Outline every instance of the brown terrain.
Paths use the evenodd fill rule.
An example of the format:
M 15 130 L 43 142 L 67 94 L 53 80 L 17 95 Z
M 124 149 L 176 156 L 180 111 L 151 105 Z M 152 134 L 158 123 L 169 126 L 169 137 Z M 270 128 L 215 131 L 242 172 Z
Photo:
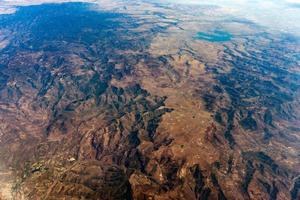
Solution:
M 100 1 L 100 4 L 67 3 L 22 7 L 14 14 L 0 15 L 0 199 L 33 200 L 80 200 L 84 199 L 105 200 L 167 200 L 172 199 L 201 200 L 228 199 L 241 200 L 246 199 L 295 200 L 300 199 L 300 50 L 298 40 L 292 36 L 267 33 L 263 28 L 246 21 L 225 21 L 220 17 L 211 15 L 218 8 L 190 6 L 163 5 L 142 1 Z M 197 32 L 211 29 L 213 23 L 240 36 L 226 42 L 217 43 L 194 39 Z

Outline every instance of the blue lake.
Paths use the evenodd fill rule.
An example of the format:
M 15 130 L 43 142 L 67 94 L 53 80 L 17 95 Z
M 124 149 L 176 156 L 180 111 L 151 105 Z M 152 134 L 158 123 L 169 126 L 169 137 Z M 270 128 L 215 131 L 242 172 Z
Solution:
M 203 40 L 211 42 L 223 42 L 230 41 L 233 37 L 233 35 L 228 32 L 219 30 L 214 30 L 216 31 L 208 32 L 198 32 L 196 36 L 195 35 L 195 39 L 199 40 Z

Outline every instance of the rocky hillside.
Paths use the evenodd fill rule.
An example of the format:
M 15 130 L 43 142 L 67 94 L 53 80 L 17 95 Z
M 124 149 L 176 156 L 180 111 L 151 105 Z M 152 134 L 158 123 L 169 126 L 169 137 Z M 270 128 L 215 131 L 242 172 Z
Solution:
M 116 4 L 104 2 L 100 5 L 77 3 L 51 4 L 22 7 L 14 14 L 0 15 L 0 199 L 53 200 L 61 199 L 138 200 L 153 199 L 157 200 L 178 199 L 196 200 L 255 199 L 299 199 L 300 175 L 299 143 L 300 123 L 300 106 L 299 43 L 293 36 L 268 34 L 255 25 L 243 24 L 251 34 L 224 44 L 201 42 L 190 36 L 198 28 L 195 24 L 203 19 L 189 9 L 206 16 L 207 8 L 176 7 L 140 1 L 134 2 L 121 1 Z

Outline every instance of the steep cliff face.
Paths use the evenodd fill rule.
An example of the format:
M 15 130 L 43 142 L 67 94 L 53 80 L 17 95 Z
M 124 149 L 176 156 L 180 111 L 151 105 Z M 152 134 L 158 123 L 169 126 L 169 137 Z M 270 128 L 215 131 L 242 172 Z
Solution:
M 100 12 L 95 5 L 74 3 L 34 6 L 21 8 L 14 15 L 0 15 L 0 199 L 106 199 L 135 200 L 154 199 L 158 200 L 173 199 L 202 200 L 220 199 L 295 199 L 299 198 L 299 106 L 299 65 L 297 45 L 288 38 L 275 39 L 273 35 L 251 36 L 222 45 L 199 43 L 188 33 L 194 31 L 188 19 L 202 20 L 185 8 L 171 7 L 139 1 L 135 3 L 125 1 L 115 5 L 103 3 Z M 199 12 L 204 12 L 203 8 L 197 8 Z

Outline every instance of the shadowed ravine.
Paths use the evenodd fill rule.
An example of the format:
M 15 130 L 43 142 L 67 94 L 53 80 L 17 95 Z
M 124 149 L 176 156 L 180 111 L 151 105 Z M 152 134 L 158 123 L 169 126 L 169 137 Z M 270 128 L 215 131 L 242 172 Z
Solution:
M 67 199 L 136 200 L 153 199 L 157 200 L 176 199 L 198 200 L 253 199 L 299 199 L 300 162 L 299 157 L 300 109 L 299 38 L 287 33 L 270 33 L 266 28 L 245 19 L 211 17 L 211 12 L 217 12 L 218 7 L 206 6 L 166 4 L 143 1 L 116 1 L 108 2 L 104 1 L 98 4 L 79 3 L 45 4 L 19 7 L 15 13 L 0 16 L 0 199 L 38 199 Z

